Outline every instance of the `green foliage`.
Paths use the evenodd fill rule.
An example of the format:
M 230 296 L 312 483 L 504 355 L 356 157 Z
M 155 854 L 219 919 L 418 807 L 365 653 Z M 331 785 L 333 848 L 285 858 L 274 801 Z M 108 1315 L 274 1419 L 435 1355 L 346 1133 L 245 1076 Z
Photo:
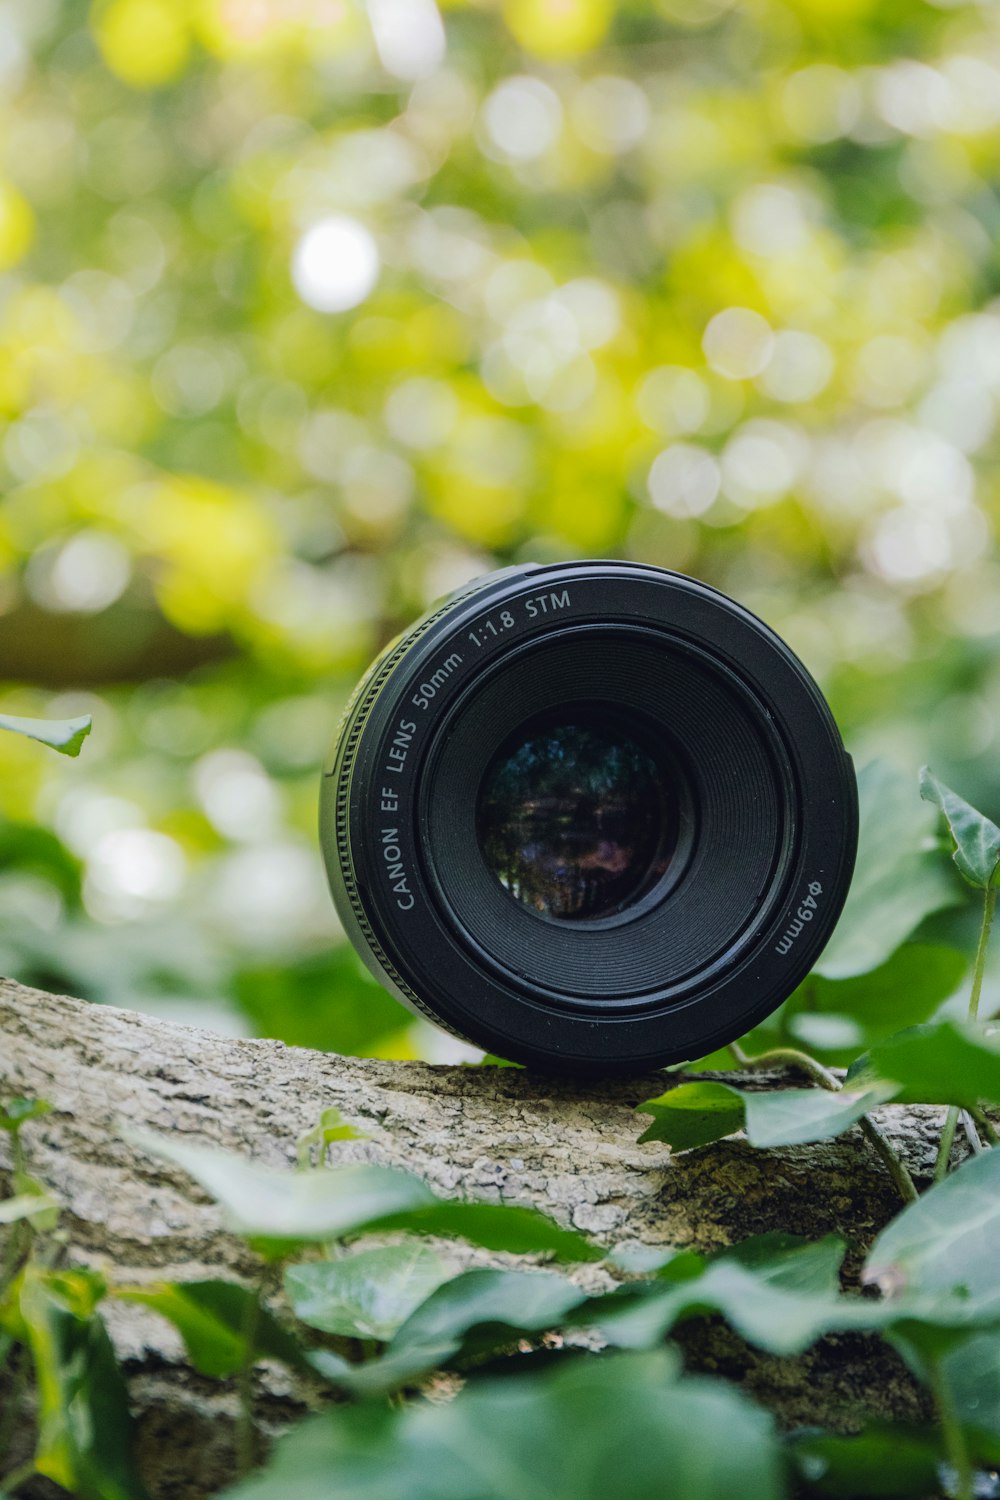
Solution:
M 177 1284 L 164 1283 L 142 1288 L 117 1288 L 116 1297 L 148 1307 L 173 1324 L 181 1335 L 193 1367 L 206 1376 L 222 1378 L 235 1374 L 249 1364 L 269 1357 L 300 1371 L 309 1368 L 303 1348 L 261 1304 L 258 1293 L 227 1281 L 215 1280 Z
M 385 1342 L 393 1336 L 410 1315 L 449 1275 L 447 1266 L 437 1253 L 419 1241 L 359 1252 L 338 1259 L 304 1263 L 286 1268 L 284 1280 L 285 1289 L 297 1319 L 313 1328 L 338 1335 Z
M 638 1107 L 655 1118 L 639 1140 L 665 1140 L 676 1152 L 693 1149 L 745 1129 L 748 1143 L 759 1148 L 799 1144 L 838 1136 L 881 1103 L 953 1104 L 972 1109 L 985 1104 L 1000 1105 L 1000 1037 L 977 1026 L 946 1021 L 907 1029 L 883 1041 L 851 1064 L 843 1089 L 831 1092 L 815 1089 L 750 1092 L 716 1081 L 682 1083 Z
M 28 1192 L 0 1201 L 0 1225 L 8 1225 L 24 1220 L 30 1220 L 39 1228 L 46 1227 L 44 1221 L 54 1211 L 58 1211 L 58 1205 L 55 1199 L 43 1192 Z
M 125 1384 L 103 1322 L 92 1314 L 102 1289 L 79 1272 L 71 1277 L 46 1275 L 29 1266 L 18 1282 L 13 1295 L 14 1315 L 32 1356 L 39 1402 L 38 1437 L 35 1464 L 37 1471 L 82 1500 L 147 1500 L 146 1492 L 132 1459 L 131 1428 Z
M 79 755 L 84 741 L 92 730 L 92 717 L 88 715 L 70 720 L 37 720 L 0 714 L 0 729 L 16 733 L 49 746 L 64 755 L 75 758 Z
M 297 1144 L 298 1164 L 301 1169 L 307 1169 L 312 1165 L 314 1152 L 318 1158 L 318 1164 L 322 1164 L 328 1147 L 336 1141 L 362 1139 L 366 1135 L 345 1121 L 339 1109 L 331 1107 L 323 1110 L 316 1125 L 300 1137 Z
M 394 1411 L 368 1404 L 312 1420 L 279 1445 L 270 1471 L 227 1492 L 240 1500 L 309 1500 L 335 1475 L 338 1493 L 355 1500 L 382 1500 L 389 1494 L 412 1500 L 509 1500 L 512 1495 L 545 1497 L 549 1500 L 606 1500 L 607 1495 L 628 1493 L 632 1500 L 662 1500 L 667 1475 L 670 1489 L 687 1500 L 717 1500 L 737 1493 L 746 1500 L 778 1500 L 787 1493 L 782 1460 L 770 1420 L 732 1388 L 708 1379 L 679 1379 L 677 1361 L 664 1352 L 579 1359 L 554 1370 L 501 1381 L 479 1381 L 446 1405 L 425 1405 Z
M 754 1037 L 802 1045 L 829 1064 L 846 1066 L 857 1056 L 859 1047 L 878 1043 L 905 1027 L 930 1020 L 941 1005 L 956 993 L 968 968 L 967 956 L 953 948 L 907 939 L 880 967 L 845 979 L 829 979 L 814 972 L 785 1005 L 772 1026 L 759 1028 Z
M 0 101 L 0 491 L 0 650 L 8 715 L 94 714 L 98 726 L 83 767 L 0 736 L 0 809 L 8 823 L 36 817 L 84 879 L 71 924 L 60 921 L 58 872 L 17 856 L 0 910 L 0 966 L 26 981 L 212 1022 L 305 1045 L 395 1057 L 449 1048 L 356 974 L 325 900 L 314 847 L 315 780 L 345 698 L 373 652 L 437 596 L 494 564 L 585 555 L 625 556 L 682 569 L 728 589 L 789 637 L 824 686 L 858 758 L 889 745 L 907 765 L 922 755 L 985 802 L 996 790 L 994 728 L 995 295 L 992 9 L 973 5 L 737 6 L 723 0 L 451 3 L 441 11 L 445 56 L 419 79 L 388 67 L 363 5 L 266 6 L 254 24 L 222 0 L 10 0 L 10 84 Z M 347 218 L 373 270 L 341 303 L 322 296 L 339 263 L 302 260 L 317 224 Z M 940 891 L 901 896 L 894 928 L 869 922 L 861 899 L 844 920 L 873 961 Z M 129 966 L 123 981 L 94 951 L 122 944 Z M 823 961 L 830 976 L 858 963 L 836 941 Z
M 955 842 L 954 860 L 963 876 L 971 885 L 985 889 L 995 882 L 1000 861 L 1000 828 L 936 778 L 925 766 L 920 775 L 921 796 L 938 807 L 945 817 Z
M 513 1347 L 519 1339 L 538 1335 L 563 1324 L 573 1310 L 581 1308 L 588 1300 L 585 1292 L 560 1275 L 544 1272 L 470 1270 L 444 1283 L 413 1311 L 378 1358 L 359 1367 L 327 1371 L 331 1384 L 352 1395 L 373 1396 L 411 1385 L 441 1366 L 462 1365 Z
M 16 1136 L 25 1124 L 43 1117 L 51 1112 L 51 1105 L 45 1101 L 15 1097 L 0 1105 L 0 1129 Z
M 225 1151 L 195 1146 L 164 1136 L 135 1131 L 131 1137 L 135 1145 L 180 1167 L 214 1197 L 224 1210 L 228 1227 L 282 1258 L 290 1244 L 328 1241 L 372 1227 L 396 1215 L 435 1204 L 435 1196 L 422 1180 L 397 1169 L 364 1164 L 345 1166 L 332 1171 L 315 1169 L 287 1172 L 264 1168 Z
M 827 1496 L 834 1500 L 881 1500 L 890 1497 L 929 1496 L 937 1491 L 943 1453 L 939 1437 L 925 1430 L 883 1426 L 869 1428 L 855 1437 L 815 1431 L 794 1437 L 790 1445 L 791 1456 L 809 1495 Z
M 862 1088 L 893 1084 L 892 1101 L 902 1103 L 953 1104 L 972 1109 L 985 1104 L 1000 1105 L 1000 1034 L 987 1032 L 982 1026 L 945 1021 L 940 1024 L 909 1028 L 884 1041 L 858 1059 L 847 1072 L 847 1087 Z
M 923 1495 L 947 1462 L 962 1500 L 972 1496 L 975 1463 L 1000 1454 L 994 1407 L 1000 1324 L 1000 1262 L 991 1249 L 1000 1231 L 1000 1150 L 985 1148 L 919 1195 L 867 1112 L 892 1101 L 970 1110 L 993 1142 L 997 1135 L 984 1112 L 1000 1104 L 1000 1040 L 988 1022 L 932 1017 L 959 972 L 948 951 L 909 940 L 865 975 L 812 977 L 813 1001 L 840 994 L 828 1010 L 789 1007 L 791 1017 L 862 1016 L 865 994 L 909 974 L 914 992 L 900 997 L 899 1018 L 931 1012 L 932 1018 L 885 1035 L 892 1009 L 884 994 L 871 1022 L 875 1043 L 853 1060 L 843 1081 L 808 1054 L 783 1048 L 740 1061 L 759 1067 L 796 1066 L 822 1087 L 742 1089 L 720 1079 L 688 1079 L 641 1107 L 654 1117 L 644 1137 L 692 1152 L 741 1129 L 756 1149 L 829 1138 L 860 1122 L 910 1203 L 879 1233 L 864 1263 L 865 1297 L 841 1290 L 843 1244 L 836 1236 L 811 1244 L 775 1232 L 705 1257 L 690 1251 L 621 1249 L 606 1257 L 622 1283 L 595 1295 L 557 1271 L 518 1268 L 451 1273 L 423 1236 L 461 1237 L 500 1252 L 596 1260 L 606 1252 L 532 1210 L 513 1205 L 445 1201 L 412 1173 L 365 1163 L 325 1167 L 328 1148 L 360 1134 L 336 1109 L 328 1108 L 298 1142 L 298 1169 L 278 1170 L 168 1136 L 136 1132 L 131 1141 L 193 1176 L 218 1201 L 228 1225 L 281 1270 L 294 1325 L 271 1309 L 261 1289 L 223 1280 L 127 1286 L 83 1271 L 52 1269 L 43 1247 L 58 1219 L 58 1203 L 28 1171 L 24 1134 L 46 1117 L 46 1103 L 18 1097 L 0 1105 L 0 1123 L 13 1145 L 12 1195 L 0 1202 L 8 1242 L 0 1278 L 0 1360 L 20 1345 L 30 1358 L 41 1406 L 35 1470 L 83 1497 L 143 1497 L 131 1452 L 126 1399 L 102 1317 L 107 1297 L 141 1304 L 174 1324 L 201 1375 L 237 1381 L 247 1403 L 254 1363 L 273 1359 L 357 1404 L 302 1425 L 278 1450 L 270 1466 L 232 1492 L 242 1496 L 313 1492 L 333 1463 L 344 1494 L 433 1493 L 471 1500 L 469 1444 L 479 1422 L 475 1498 L 525 1489 L 527 1472 L 544 1475 L 545 1493 L 562 1494 L 539 1456 L 554 1449 L 572 1453 L 565 1494 L 601 1493 L 613 1463 L 636 1494 L 666 1467 L 685 1476 L 686 1493 L 729 1499 L 736 1458 L 708 1443 L 709 1418 L 738 1434 L 740 1492 L 784 1496 L 796 1477 L 809 1494 L 836 1496 Z M 779 1358 L 799 1354 L 825 1335 L 847 1332 L 888 1339 L 933 1391 L 941 1428 L 924 1436 L 875 1428 L 852 1438 L 806 1432 L 778 1445 L 764 1416 L 725 1384 L 683 1379 L 663 1346 L 680 1324 L 720 1316 L 745 1340 Z M 462 1373 L 468 1387 L 445 1406 L 407 1405 L 406 1395 L 445 1369 Z M 972 977 L 970 1013 L 979 1005 L 993 907 L 990 882 Z M 551 1364 L 537 1352 L 550 1333 L 560 1333 L 565 1351 Z M 343 1242 L 373 1232 L 392 1242 L 346 1253 Z M 584 1355 L 574 1341 L 596 1336 L 611 1354 Z M 962 841 L 978 815 L 951 811 Z M 947 1165 L 952 1141 L 946 1126 L 938 1165 Z
M 887 1299 L 922 1293 L 931 1298 L 959 1291 L 971 1313 L 993 1315 L 1000 1324 L 1000 1258 L 993 1251 L 1000 1228 L 1000 1151 L 990 1150 L 967 1160 L 941 1183 L 905 1209 L 878 1236 L 866 1260 L 866 1280 L 880 1287 Z
M 817 1089 L 785 1090 L 778 1092 L 747 1092 L 723 1083 L 684 1083 L 639 1106 L 640 1111 L 654 1115 L 654 1123 L 640 1136 L 641 1141 L 663 1140 L 679 1151 L 710 1143 L 745 1127 L 749 1144 L 761 1148 L 808 1143 L 836 1136 L 857 1122 L 867 1111 L 891 1097 L 891 1091 L 876 1083 L 869 1088 L 828 1093 Z
M 1000 1461 L 1000 1336 L 994 1331 L 975 1333 L 954 1343 L 941 1354 L 938 1361 L 940 1377 L 957 1420 L 974 1435 L 973 1440 L 993 1465 Z
M 858 857 L 850 892 L 837 928 L 815 968 L 821 978 L 841 980 L 879 970 L 929 914 L 956 901 L 955 892 L 934 852 L 925 847 L 932 820 L 915 805 L 912 783 L 888 762 L 874 761 L 863 768 L 858 777 L 860 827 Z
M 310 1169 L 283 1173 L 249 1163 L 231 1153 L 193 1146 L 147 1132 L 132 1132 L 133 1143 L 182 1167 L 216 1198 L 224 1210 L 230 1229 L 249 1238 L 263 1254 L 282 1260 L 296 1244 L 329 1241 L 366 1230 L 397 1230 L 462 1237 L 490 1249 L 514 1252 L 550 1252 L 564 1260 L 592 1260 L 600 1255 L 583 1236 L 562 1228 L 535 1211 L 520 1207 L 439 1199 L 421 1179 L 397 1169 L 373 1165 L 351 1165 L 330 1170 Z

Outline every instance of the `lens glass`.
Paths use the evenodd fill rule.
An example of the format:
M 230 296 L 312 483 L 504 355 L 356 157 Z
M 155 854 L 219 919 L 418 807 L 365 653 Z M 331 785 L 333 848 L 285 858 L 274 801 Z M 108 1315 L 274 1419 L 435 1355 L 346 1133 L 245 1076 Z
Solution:
M 677 795 L 670 772 L 621 724 L 574 715 L 572 720 L 524 725 L 503 745 L 485 773 L 477 806 L 477 830 L 481 851 L 489 869 L 510 894 L 527 907 L 558 921 L 612 917 L 637 901 L 665 872 L 677 848 Z

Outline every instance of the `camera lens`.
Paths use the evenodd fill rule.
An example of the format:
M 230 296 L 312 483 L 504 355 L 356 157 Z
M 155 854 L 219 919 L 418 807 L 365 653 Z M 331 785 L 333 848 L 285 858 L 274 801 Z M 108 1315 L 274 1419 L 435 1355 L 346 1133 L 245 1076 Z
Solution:
M 820 691 L 785 642 L 747 610 L 699 581 L 645 565 L 611 561 L 519 566 L 485 576 L 440 603 L 389 645 L 365 675 L 348 705 L 323 779 L 321 834 L 333 895 L 345 929 L 373 973 L 406 1005 L 492 1052 L 536 1067 L 597 1073 L 633 1071 L 698 1057 L 743 1033 L 786 998 L 811 968 L 832 931 L 849 887 L 857 840 L 857 795 L 851 764 Z
M 665 872 L 676 849 L 676 823 L 669 785 L 657 760 L 622 728 L 588 721 L 582 712 L 552 723 L 538 721 L 519 728 L 501 748 L 483 779 L 477 811 L 477 834 L 485 862 L 503 887 L 525 906 L 551 918 L 576 921 L 613 915 L 627 907 Z

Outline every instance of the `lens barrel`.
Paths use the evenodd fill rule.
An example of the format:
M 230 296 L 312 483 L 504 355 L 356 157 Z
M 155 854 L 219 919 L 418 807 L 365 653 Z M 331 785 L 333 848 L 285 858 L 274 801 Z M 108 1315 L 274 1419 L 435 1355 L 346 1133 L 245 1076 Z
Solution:
M 588 561 L 511 567 L 478 579 L 437 605 L 382 651 L 349 702 L 323 779 L 320 833 L 334 899 L 345 929 L 372 973 L 406 1006 L 492 1053 L 542 1069 L 593 1074 L 626 1073 L 699 1057 L 746 1032 L 786 998 L 811 969 L 834 927 L 851 883 L 857 840 L 857 792 L 852 764 L 819 688 L 785 642 L 746 609 L 697 580 L 642 564 Z

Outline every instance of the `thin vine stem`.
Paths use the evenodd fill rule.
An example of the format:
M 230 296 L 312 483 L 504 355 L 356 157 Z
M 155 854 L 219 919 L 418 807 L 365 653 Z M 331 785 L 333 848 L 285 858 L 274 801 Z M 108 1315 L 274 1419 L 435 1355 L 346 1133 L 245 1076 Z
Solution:
M 36 1465 L 32 1460 L 24 1464 L 0 1481 L 0 1493 L 13 1492 L 36 1474 Z
M 990 1146 L 995 1147 L 1000 1145 L 1000 1132 L 982 1109 L 978 1107 L 969 1111 L 972 1118 Z
M 264 1288 L 262 1279 L 260 1285 L 254 1287 L 248 1300 L 242 1333 L 245 1343 L 244 1356 L 238 1375 L 238 1386 L 240 1410 L 236 1436 L 236 1462 L 237 1474 L 242 1477 L 250 1473 L 255 1463 L 255 1440 L 256 1436 L 253 1381 L 261 1306 Z
M 957 1488 L 954 1493 L 954 1500 L 974 1500 L 974 1472 L 964 1432 L 954 1410 L 939 1361 L 934 1359 L 929 1368 L 930 1383 L 941 1424 L 945 1447 L 951 1465 L 955 1472 Z
M 984 908 L 974 968 L 968 1013 L 971 1020 L 978 1016 L 980 1001 L 985 969 L 985 960 L 995 913 L 997 894 L 997 886 L 991 883 L 986 889 L 984 896 Z
M 977 1019 L 985 970 L 985 961 L 996 908 L 997 888 L 991 881 L 984 891 L 983 913 L 974 965 L 968 1010 L 969 1019 Z M 939 1145 L 933 1176 L 934 1184 L 942 1181 L 947 1173 L 959 1117 L 958 1106 L 951 1106 L 948 1110 Z
M 776 1047 L 751 1057 L 738 1043 L 730 1043 L 729 1050 L 743 1068 L 761 1069 L 770 1067 L 791 1066 L 803 1071 L 822 1087 L 832 1092 L 840 1091 L 844 1087 L 835 1074 L 816 1059 L 798 1049 L 787 1047 Z M 867 1139 L 886 1167 L 904 1202 L 916 1202 L 918 1194 L 908 1169 L 879 1125 L 867 1113 L 858 1122 Z
M 841 1085 L 835 1074 L 810 1055 L 797 1049 L 789 1047 L 776 1047 L 755 1055 L 748 1054 L 737 1042 L 729 1044 L 729 1050 L 742 1068 L 761 1069 L 784 1067 L 796 1067 L 807 1074 L 823 1087 L 831 1091 L 839 1090 Z
M 943 1180 L 947 1173 L 957 1127 L 959 1111 L 957 1106 L 949 1106 L 940 1139 L 933 1175 L 933 1182 L 937 1184 Z

